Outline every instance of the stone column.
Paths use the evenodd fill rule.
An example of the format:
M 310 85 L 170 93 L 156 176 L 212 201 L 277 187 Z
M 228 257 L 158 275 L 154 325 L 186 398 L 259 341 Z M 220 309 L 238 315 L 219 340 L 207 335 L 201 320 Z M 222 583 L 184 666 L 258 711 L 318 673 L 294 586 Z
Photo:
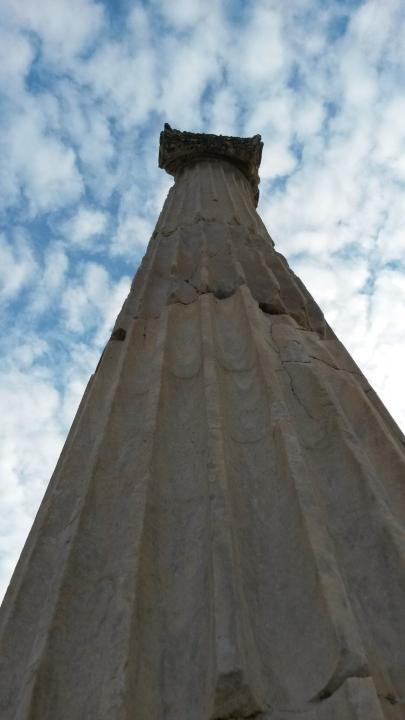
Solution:
M 9 588 L 0 617 L 0 718 L 7 720 L 212 720 L 245 718 L 323 720 L 400 720 L 405 692 L 405 648 L 403 542 L 405 453 L 403 436 L 325 320 L 313 299 L 276 250 L 256 210 L 261 137 L 245 139 L 182 133 L 167 126 L 161 136 L 160 163 L 175 178 L 144 259 L 80 407 Z

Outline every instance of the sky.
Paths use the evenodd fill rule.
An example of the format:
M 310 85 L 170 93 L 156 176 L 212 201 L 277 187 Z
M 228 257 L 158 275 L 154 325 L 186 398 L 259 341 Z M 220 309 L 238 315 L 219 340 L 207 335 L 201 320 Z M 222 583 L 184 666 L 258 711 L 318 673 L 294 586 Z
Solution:
M 189 0 L 1 0 L 0 15 L 0 596 L 4 592 L 54 467 L 86 383 L 95 366 L 143 254 L 172 180 L 157 165 L 159 133 L 166 121 L 177 129 L 247 136 L 261 133 L 264 142 L 259 211 L 279 250 L 308 287 L 331 324 L 401 427 L 405 428 L 404 362 L 405 358 L 405 120 L 405 3 L 401 0 Z

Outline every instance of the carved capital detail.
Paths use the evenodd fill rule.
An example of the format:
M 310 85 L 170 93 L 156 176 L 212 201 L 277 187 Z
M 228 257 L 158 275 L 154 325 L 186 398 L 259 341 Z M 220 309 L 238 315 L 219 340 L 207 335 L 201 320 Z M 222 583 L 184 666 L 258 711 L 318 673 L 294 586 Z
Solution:
M 176 176 L 185 165 L 200 159 L 216 158 L 225 159 L 237 166 L 244 174 L 251 184 L 257 205 L 259 192 L 258 185 L 260 181 L 258 171 L 260 164 L 263 145 L 260 134 L 249 138 L 244 138 L 200 133 L 182 132 L 172 128 L 166 122 L 164 128 L 160 135 L 159 167 L 165 169 L 169 174 Z

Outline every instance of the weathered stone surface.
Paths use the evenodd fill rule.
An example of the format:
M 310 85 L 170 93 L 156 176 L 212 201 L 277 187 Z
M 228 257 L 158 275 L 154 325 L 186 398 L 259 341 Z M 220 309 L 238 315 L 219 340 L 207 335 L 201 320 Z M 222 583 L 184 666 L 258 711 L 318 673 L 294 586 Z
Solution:
M 255 209 L 250 184 L 241 170 L 223 158 L 203 159 L 179 170 L 135 282 L 85 395 L 6 596 L 1 615 L 0 718 L 7 720 L 133 720 L 209 720 L 255 718 L 262 720 L 401 720 L 405 708 L 404 438 L 342 345 L 328 328 L 318 307 L 276 251 Z
M 211 160 L 215 158 L 225 159 L 233 164 L 241 170 L 248 180 L 253 191 L 256 205 L 259 197 L 258 185 L 260 181 L 258 171 L 260 165 L 263 145 L 260 135 L 248 138 L 233 137 L 218 135 L 183 132 L 173 129 L 166 123 L 160 138 L 159 161 L 159 167 L 163 168 L 170 174 L 177 177 L 185 167 L 207 158 Z

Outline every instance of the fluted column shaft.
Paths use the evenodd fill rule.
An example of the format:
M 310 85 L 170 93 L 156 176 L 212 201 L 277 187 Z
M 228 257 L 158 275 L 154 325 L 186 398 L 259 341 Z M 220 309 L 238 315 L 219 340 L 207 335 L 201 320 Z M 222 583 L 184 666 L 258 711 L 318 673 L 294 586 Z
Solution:
M 145 256 L 95 374 L 91 380 L 8 591 L 1 615 L 0 716 L 6 720 L 133 720 L 214 720 L 257 716 L 266 720 L 286 720 L 292 716 L 306 720 L 399 720 L 404 681 L 403 565 L 404 439 L 352 360 L 332 333 L 315 302 L 276 250 L 256 210 L 253 178 L 228 159 L 202 157 L 180 166 Z

